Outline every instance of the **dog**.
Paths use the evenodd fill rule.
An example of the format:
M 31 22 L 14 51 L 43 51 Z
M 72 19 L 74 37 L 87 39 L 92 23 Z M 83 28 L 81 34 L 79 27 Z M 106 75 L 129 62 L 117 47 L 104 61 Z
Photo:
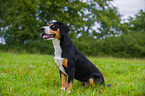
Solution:
M 51 25 L 41 27 L 41 30 L 43 34 L 43 39 L 48 40 L 52 40 L 53 42 L 54 50 L 55 50 L 54 54 L 55 54 L 54 58 L 55 62 L 59 69 L 61 80 L 61 85 L 63 90 L 67 89 L 68 93 L 71 92 L 72 85 L 73 83 L 73 79 L 79 80 L 84 86 L 89 85 L 87 84 L 91 85 L 91 86 L 96 84 L 105 85 L 104 80 L 104 78 L 102 74 L 97 67 L 93 64 L 77 49 L 74 44 L 69 37 L 67 33 L 70 31 L 70 28 L 66 25 L 64 23 L 58 22 L 54 22 L 50 24 Z

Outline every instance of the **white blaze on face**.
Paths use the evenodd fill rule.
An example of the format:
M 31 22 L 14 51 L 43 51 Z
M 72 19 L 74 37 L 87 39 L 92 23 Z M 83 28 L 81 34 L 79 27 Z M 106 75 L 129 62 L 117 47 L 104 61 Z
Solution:
M 50 34 L 50 26 L 45 26 L 41 28 L 45 28 L 44 32 L 46 33 L 44 34 Z

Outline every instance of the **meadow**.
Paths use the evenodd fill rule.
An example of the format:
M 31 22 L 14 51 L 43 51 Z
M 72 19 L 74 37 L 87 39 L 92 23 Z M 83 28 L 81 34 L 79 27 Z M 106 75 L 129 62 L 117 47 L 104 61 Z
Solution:
M 59 71 L 54 62 L 53 56 L 49 55 L 31 54 L 20 54 L 16 53 L 0 52 L 0 96 L 53 96 L 145 96 L 145 59 L 125 59 L 121 58 L 105 57 L 88 57 L 99 69 L 103 74 L 104 76 L 106 85 L 109 84 L 113 85 L 110 87 L 95 86 L 91 87 L 83 87 L 79 81 L 75 80 L 74 79 L 72 91 L 71 93 L 67 93 L 67 91 L 63 91 L 61 90 L 60 81 Z

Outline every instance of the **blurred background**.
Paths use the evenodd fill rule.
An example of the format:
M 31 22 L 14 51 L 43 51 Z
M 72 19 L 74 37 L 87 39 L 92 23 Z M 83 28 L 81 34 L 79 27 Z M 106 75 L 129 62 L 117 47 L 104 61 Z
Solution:
M 134 57 L 141 58 L 145 57 L 145 0 L 0 0 L 0 51 L 13 52 L 24 53 L 51 54 L 55 53 L 54 52 L 52 41 L 44 41 L 41 36 L 41 27 L 50 23 L 54 20 L 65 23 L 69 26 L 71 30 L 68 34 L 78 49 L 84 54 L 88 56 L 107 56 L 132 58 Z

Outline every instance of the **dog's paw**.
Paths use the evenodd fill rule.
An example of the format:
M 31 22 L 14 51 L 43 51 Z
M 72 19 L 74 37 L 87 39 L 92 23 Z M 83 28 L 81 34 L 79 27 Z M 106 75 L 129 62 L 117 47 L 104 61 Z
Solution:
M 72 91 L 67 91 L 67 93 L 70 93 Z
M 61 90 L 65 90 L 65 87 L 62 87 Z

